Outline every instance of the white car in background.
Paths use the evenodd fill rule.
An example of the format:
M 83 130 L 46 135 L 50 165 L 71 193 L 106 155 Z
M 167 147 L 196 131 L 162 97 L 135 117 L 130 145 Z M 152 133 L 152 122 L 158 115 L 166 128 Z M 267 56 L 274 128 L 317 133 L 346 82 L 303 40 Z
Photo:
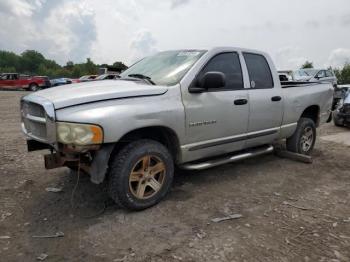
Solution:
M 323 69 L 316 69 L 310 68 L 312 69 L 301 69 L 293 71 L 292 76 L 294 81 L 304 81 L 315 82 L 319 82 L 319 81 L 332 83 L 333 87 L 337 87 L 337 79 L 333 71 L 328 69 L 329 70 Z

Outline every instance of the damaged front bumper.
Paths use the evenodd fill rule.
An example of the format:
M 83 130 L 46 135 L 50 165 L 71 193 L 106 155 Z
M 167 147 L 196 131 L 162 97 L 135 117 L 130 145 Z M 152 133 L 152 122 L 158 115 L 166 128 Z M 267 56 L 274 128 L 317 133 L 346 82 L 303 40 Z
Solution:
M 58 150 L 57 150 L 49 145 L 32 139 L 27 139 L 27 148 L 29 152 L 48 149 L 52 152 L 49 154 L 44 155 L 45 165 L 45 169 L 53 169 L 61 167 L 67 167 L 76 170 L 79 168 L 90 175 L 91 181 L 96 184 L 99 184 L 103 182 L 107 172 L 108 168 L 108 164 L 110 156 L 114 148 L 114 144 L 108 144 L 88 146 L 81 147 L 62 145 L 59 146 Z

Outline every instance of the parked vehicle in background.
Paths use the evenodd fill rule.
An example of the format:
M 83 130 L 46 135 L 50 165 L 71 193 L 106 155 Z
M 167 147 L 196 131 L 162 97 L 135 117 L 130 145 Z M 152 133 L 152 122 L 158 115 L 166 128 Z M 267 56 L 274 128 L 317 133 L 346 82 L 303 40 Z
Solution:
M 74 83 L 80 83 L 81 82 L 79 78 L 70 78 L 70 79 L 74 85 Z
M 104 74 L 100 75 L 93 80 L 110 80 L 119 78 L 119 74 L 115 73 L 110 73 L 108 74 Z
M 282 81 L 292 81 L 292 77 L 289 75 L 285 73 L 281 73 L 277 74 L 279 75 L 279 80 Z
M 68 78 L 57 78 L 55 79 L 51 79 L 50 81 L 52 86 L 57 86 L 69 84 L 72 84 L 72 79 Z
M 350 125 L 350 84 L 348 85 L 338 85 L 335 91 L 334 97 L 335 109 L 333 112 L 333 120 L 335 125 L 338 126 Z
M 47 148 L 52 152 L 44 157 L 46 168 L 55 168 L 65 166 L 75 169 L 79 167 L 90 174 L 92 183 L 101 183 L 108 177 L 108 191 L 111 198 L 126 208 L 138 210 L 150 207 L 164 198 L 171 186 L 174 174 L 174 165 L 189 170 L 200 170 L 271 152 L 275 142 L 285 138 L 288 150 L 302 154 L 311 154 L 316 140 L 316 127 L 326 122 L 330 116 L 333 97 L 333 86 L 328 83 L 281 83 L 271 58 L 266 53 L 245 49 L 224 47 L 207 50 L 181 50 L 161 52 L 141 60 L 120 74 L 118 80 L 95 81 L 45 90 L 24 97 L 21 101 L 22 123 L 23 132 L 28 136 L 28 149 L 32 151 Z
M 316 81 L 328 82 L 332 84 L 334 88 L 335 87 L 337 86 L 337 79 L 333 71 L 328 69 L 329 70 L 323 69 L 301 69 L 293 71 L 292 77 L 294 81 L 303 81 L 318 82 Z
M 46 88 L 51 86 L 51 84 L 48 77 L 44 76 L 32 76 L 15 73 L 2 73 L 0 76 L 0 88 L 11 89 L 23 89 L 31 91 L 35 91 Z
M 86 76 L 81 76 L 79 79 L 80 82 L 84 82 L 93 80 L 98 76 L 96 75 L 84 75 Z

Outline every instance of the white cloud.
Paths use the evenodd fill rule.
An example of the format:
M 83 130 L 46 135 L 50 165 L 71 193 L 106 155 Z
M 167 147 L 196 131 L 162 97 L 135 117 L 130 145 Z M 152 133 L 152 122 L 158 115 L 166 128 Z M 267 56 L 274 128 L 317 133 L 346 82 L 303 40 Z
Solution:
M 346 63 L 350 63 L 350 49 L 342 48 L 337 48 L 330 53 L 328 61 L 328 65 L 329 65 L 335 68 L 341 67 L 345 65 Z
M 3 13 L 15 16 L 22 16 L 27 17 L 32 16 L 33 13 L 36 7 L 40 7 L 42 2 L 38 1 L 17 0 L 1 0 L 0 3 L 0 12 Z
M 315 2 L 302 0 L 285 1 L 275 0 L 248 0 L 244 1 L 210 0 L 168 0 L 164 1 L 136 0 L 0 0 L 0 49 L 21 52 L 27 49 L 35 49 L 47 56 L 65 64 L 66 60 L 80 62 L 90 55 L 96 63 L 112 63 L 116 61 L 130 62 L 158 50 L 185 48 L 201 48 L 209 46 L 238 46 L 263 50 L 271 54 L 279 69 L 297 68 L 306 60 L 314 61 L 315 66 L 320 67 L 329 63 L 340 64 L 346 52 L 335 51 L 350 42 L 349 28 L 350 24 L 349 0 L 334 0 L 330 6 L 329 0 L 317 0 L 317 13 L 309 10 L 315 10 Z
M 300 68 L 300 66 L 308 59 L 303 56 L 302 57 L 302 52 L 300 48 L 292 46 L 288 46 L 278 49 L 274 58 L 277 68 L 281 70 L 292 70 Z
M 171 8 L 176 8 L 182 5 L 184 5 L 190 3 L 190 0 L 171 0 Z
M 54 0 L 47 2 L 43 0 L 0 0 L 0 20 L 2 20 L 0 34 L 0 49 L 14 51 L 19 53 L 27 49 L 34 49 L 42 53 L 52 59 L 56 59 L 59 63 L 64 63 L 68 60 L 81 61 L 90 55 L 90 48 L 92 43 L 96 37 L 94 14 L 84 1 Z
M 92 43 L 96 37 L 96 31 L 94 21 L 94 12 L 83 2 L 65 1 L 46 17 L 39 27 L 41 31 L 41 37 L 33 42 L 36 46 L 44 46 L 49 56 L 63 63 L 69 60 L 78 61 L 86 60 L 84 59 L 90 55 L 90 48 Z
M 134 62 L 146 56 L 152 55 L 153 54 L 157 52 L 158 50 L 156 46 L 157 42 L 151 32 L 145 29 L 142 29 L 136 33 L 130 43 L 131 54 L 129 60 L 130 62 Z

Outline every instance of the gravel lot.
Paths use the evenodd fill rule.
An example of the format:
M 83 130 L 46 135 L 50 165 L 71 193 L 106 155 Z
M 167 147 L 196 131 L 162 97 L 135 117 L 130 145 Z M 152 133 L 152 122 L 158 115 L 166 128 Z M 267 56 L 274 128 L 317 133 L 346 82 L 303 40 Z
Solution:
M 165 200 L 153 208 L 140 212 L 130 212 L 120 209 L 109 201 L 103 186 L 92 185 L 87 177 L 81 177 L 71 205 L 71 196 L 77 177 L 71 174 L 65 168 L 47 171 L 43 167 L 42 152 L 26 153 L 24 136 L 20 133 L 19 100 L 25 92 L 0 91 L 0 243 L 0 261 L 35 261 L 41 255 L 45 261 L 350 261 L 350 147 L 341 141 L 349 141 L 350 130 L 327 124 L 318 130 L 319 136 L 313 156 L 313 164 L 306 164 L 269 155 L 201 172 L 186 173 L 178 172 L 171 192 Z M 215 223 L 210 219 L 241 213 L 241 218 Z M 63 193 L 46 192 L 46 187 L 63 187 Z M 53 238 L 33 238 L 33 236 L 54 235 L 63 231 L 64 236 Z M 329 139 L 339 134 L 341 139 Z

